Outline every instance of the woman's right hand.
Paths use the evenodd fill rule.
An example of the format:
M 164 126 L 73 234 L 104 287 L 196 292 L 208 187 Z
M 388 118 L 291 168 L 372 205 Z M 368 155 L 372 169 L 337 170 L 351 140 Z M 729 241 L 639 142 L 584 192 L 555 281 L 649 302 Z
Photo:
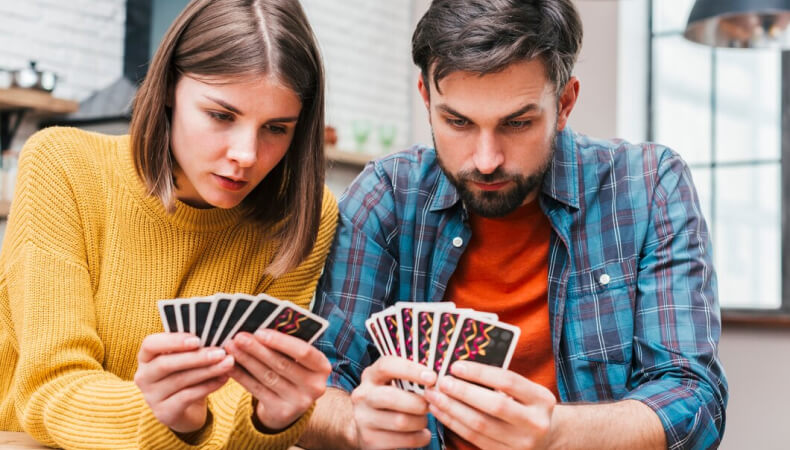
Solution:
M 196 431 L 203 427 L 207 418 L 207 396 L 224 385 L 229 378 L 228 374 L 234 366 L 234 358 L 226 354 L 224 350 L 215 347 L 201 348 L 199 339 L 192 334 L 184 333 L 156 333 L 148 336 L 144 339 L 138 354 L 138 367 L 134 380 L 157 419 L 177 433 L 188 433 Z

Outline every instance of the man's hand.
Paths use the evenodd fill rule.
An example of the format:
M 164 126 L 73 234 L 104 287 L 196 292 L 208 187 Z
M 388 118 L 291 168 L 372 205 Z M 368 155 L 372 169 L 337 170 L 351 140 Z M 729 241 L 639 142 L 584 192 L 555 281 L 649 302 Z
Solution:
M 133 381 L 138 386 L 156 418 L 177 433 L 188 433 L 199 430 L 207 421 L 207 410 L 206 397 L 221 387 L 228 379 L 228 374 L 235 361 L 220 348 L 199 348 L 200 340 L 193 335 L 185 333 L 158 333 L 147 336 L 143 341 L 138 354 L 138 368 Z
M 432 387 L 436 380 L 436 374 L 424 366 L 403 358 L 388 356 L 383 356 L 363 371 L 361 378 L 361 383 L 351 394 L 358 438 L 358 447 L 366 449 L 413 448 L 427 446 L 432 436 L 427 428 L 428 403 L 420 395 L 402 390 L 390 385 L 392 380 L 401 379 Z
M 471 362 L 455 362 L 450 370 L 454 377 L 442 377 L 436 387 L 426 390 L 425 397 L 430 404 L 429 410 L 437 419 L 464 439 L 483 449 L 543 449 L 549 445 L 552 416 L 556 401 L 551 391 L 513 372 L 499 368 Z M 472 383 L 490 387 L 496 391 L 490 390 Z
M 234 356 L 238 364 L 229 374 L 258 400 L 255 409 L 256 416 L 267 432 L 276 432 L 288 427 L 302 416 L 325 391 L 328 378 L 331 370 L 331 366 L 326 356 L 314 347 L 295 337 L 272 330 L 259 330 L 253 335 L 246 333 L 239 333 L 226 346 L 229 353 Z

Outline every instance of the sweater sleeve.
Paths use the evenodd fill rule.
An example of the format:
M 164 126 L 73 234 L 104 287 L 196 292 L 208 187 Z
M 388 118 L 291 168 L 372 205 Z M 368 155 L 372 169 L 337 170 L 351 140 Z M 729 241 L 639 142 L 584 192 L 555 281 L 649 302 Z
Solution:
M 318 234 L 312 251 L 300 265 L 273 281 L 266 291 L 266 293 L 280 299 L 289 300 L 300 306 L 308 308 L 316 288 L 318 279 L 321 274 L 330 246 L 333 241 L 338 218 L 338 209 L 335 196 L 325 187 L 323 197 L 322 212 Z
M 18 187 L 13 203 L 3 251 L 3 293 L 7 293 L 12 325 L 18 348 L 18 360 L 11 393 L 18 422 L 23 429 L 38 441 L 50 446 L 66 448 L 191 448 L 155 418 L 134 383 L 120 378 L 104 370 L 105 347 L 97 331 L 91 278 L 86 261 L 84 235 L 78 205 L 68 175 L 68 162 L 54 132 L 40 132 L 28 141 L 20 161 Z

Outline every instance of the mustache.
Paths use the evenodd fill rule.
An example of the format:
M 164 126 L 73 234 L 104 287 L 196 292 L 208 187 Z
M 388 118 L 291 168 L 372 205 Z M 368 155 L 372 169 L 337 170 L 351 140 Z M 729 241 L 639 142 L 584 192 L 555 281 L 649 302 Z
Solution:
M 484 174 L 475 169 L 476 170 L 469 170 L 460 172 L 456 175 L 460 179 L 467 181 L 485 183 L 497 183 L 519 179 L 518 176 L 505 172 L 500 166 L 493 172 L 488 174 Z

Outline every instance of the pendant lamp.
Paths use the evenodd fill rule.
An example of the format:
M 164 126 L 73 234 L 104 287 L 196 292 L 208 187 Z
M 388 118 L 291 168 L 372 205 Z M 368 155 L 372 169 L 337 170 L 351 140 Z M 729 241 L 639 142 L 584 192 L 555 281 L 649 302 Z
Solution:
M 764 48 L 768 47 L 790 49 L 790 0 L 696 0 L 690 14 L 684 36 L 691 41 L 711 46 L 735 48 Z

